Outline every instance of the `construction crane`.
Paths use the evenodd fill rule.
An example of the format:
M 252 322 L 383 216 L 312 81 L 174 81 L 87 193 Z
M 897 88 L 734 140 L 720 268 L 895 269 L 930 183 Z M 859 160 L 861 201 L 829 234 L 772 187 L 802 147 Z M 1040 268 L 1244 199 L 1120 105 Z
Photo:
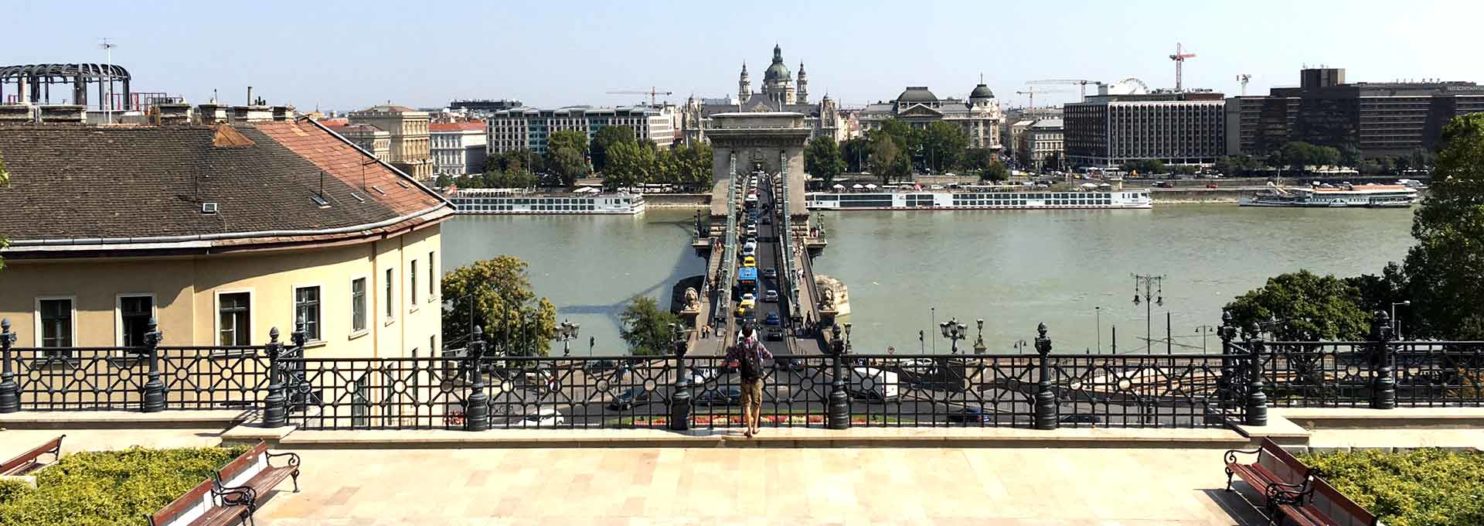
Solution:
M 657 106 L 657 95 L 663 95 L 668 96 L 674 93 L 670 91 L 660 91 L 656 88 L 652 87 L 649 91 L 639 90 L 629 90 L 609 91 L 605 93 L 610 94 L 633 95 L 650 95 L 650 106 Z
M 1024 91 L 1017 91 L 1016 94 L 1029 96 L 1029 107 L 1034 109 L 1034 97 L 1036 93 L 1070 93 L 1070 90 L 1051 89 L 1053 90 L 1038 89 L 1034 86 L 1030 86 Z
M 1246 96 L 1246 92 L 1247 86 L 1252 76 L 1252 75 L 1243 73 L 1236 76 L 1236 80 L 1240 83 L 1240 92 L 1242 96 Z
M 1079 85 L 1079 92 L 1084 101 L 1086 96 L 1085 87 L 1089 84 L 1095 84 L 1100 90 L 1108 85 L 1100 81 L 1081 79 L 1043 79 L 1041 80 L 1033 80 L 1026 83 L 1030 85 L 1057 84 L 1074 85 Z
M 1169 55 L 1170 59 L 1175 62 L 1176 73 L 1175 78 L 1176 82 L 1175 87 L 1175 92 L 1183 91 L 1183 62 L 1187 59 L 1197 57 L 1192 53 L 1184 53 L 1182 44 L 1177 42 L 1177 46 L 1175 54 Z

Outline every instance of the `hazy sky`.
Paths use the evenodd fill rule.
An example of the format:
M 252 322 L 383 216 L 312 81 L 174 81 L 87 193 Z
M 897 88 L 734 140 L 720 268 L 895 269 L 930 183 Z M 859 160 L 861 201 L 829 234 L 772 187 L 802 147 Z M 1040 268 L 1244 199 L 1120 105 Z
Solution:
M 1346 67 L 1350 81 L 1437 78 L 1484 82 L 1484 56 L 1476 23 L 1484 17 L 1484 0 L 1229 1 L 928 1 L 707 2 L 699 1 L 328 1 L 180 2 L 154 1 L 82 2 L 4 0 L 6 28 L 0 35 L 3 63 L 104 62 L 98 39 L 108 36 L 117 46 L 112 59 L 132 72 L 136 91 L 166 91 L 201 103 L 219 88 L 224 103 L 242 103 L 248 84 L 271 103 L 291 103 L 301 108 L 351 109 L 389 100 L 413 106 L 440 106 L 455 98 L 514 98 L 536 106 L 633 103 L 642 97 L 604 92 L 658 87 L 678 102 L 691 94 L 715 97 L 735 92 L 738 68 L 746 60 L 756 91 L 776 41 L 795 75 L 801 59 L 807 65 L 812 99 L 828 93 L 850 106 L 894 97 L 907 85 L 928 85 L 940 96 L 965 96 L 981 75 L 1005 105 L 1024 105 L 1025 80 L 1076 78 L 1110 81 L 1137 76 L 1152 87 L 1172 87 L 1174 68 L 1168 57 L 1177 41 L 1199 56 L 1185 63 L 1186 86 L 1237 93 L 1236 73 L 1253 74 L 1248 93 L 1263 93 L 1271 85 L 1294 85 L 1304 64 Z M 1038 96 L 1037 101 L 1075 99 L 1075 85 L 1070 94 Z

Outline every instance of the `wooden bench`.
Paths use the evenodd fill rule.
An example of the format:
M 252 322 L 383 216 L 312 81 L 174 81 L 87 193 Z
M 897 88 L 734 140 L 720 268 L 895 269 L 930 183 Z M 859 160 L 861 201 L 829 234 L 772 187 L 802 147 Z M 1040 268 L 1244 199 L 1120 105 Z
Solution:
M 260 441 L 256 446 L 233 460 L 214 473 L 215 487 L 214 492 L 225 500 L 229 498 L 234 501 L 240 500 L 247 509 L 246 514 L 249 520 L 266 494 L 286 479 L 293 478 L 294 492 L 299 492 L 297 478 L 300 473 L 300 456 L 294 453 L 269 453 L 267 443 Z M 284 465 L 274 466 L 271 461 L 281 457 L 288 459 Z
M 46 465 L 37 461 L 42 455 L 51 454 L 54 462 L 60 459 L 61 444 L 66 435 L 62 435 L 15 457 L 0 465 L 0 476 L 24 476 Z
M 149 525 L 154 526 L 197 526 L 241 524 L 249 515 L 248 495 L 246 491 L 217 492 L 218 486 L 213 479 L 208 478 L 180 497 L 149 517 Z
M 1249 450 L 1228 450 L 1224 457 L 1227 480 L 1227 491 L 1232 491 L 1233 476 L 1239 477 L 1253 487 L 1265 500 L 1269 517 L 1275 516 L 1279 505 L 1286 503 L 1295 503 L 1306 490 L 1310 477 L 1310 469 L 1300 461 L 1269 439 L 1264 438 L 1257 449 Z M 1238 454 L 1257 455 L 1256 460 L 1248 465 L 1238 462 Z
M 1296 503 L 1283 503 L 1278 506 L 1280 512 L 1294 524 L 1304 526 L 1377 526 L 1379 522 L 1377 517 L 1337 491 L 1311 470 L 1311 477 L 1307 489 Z

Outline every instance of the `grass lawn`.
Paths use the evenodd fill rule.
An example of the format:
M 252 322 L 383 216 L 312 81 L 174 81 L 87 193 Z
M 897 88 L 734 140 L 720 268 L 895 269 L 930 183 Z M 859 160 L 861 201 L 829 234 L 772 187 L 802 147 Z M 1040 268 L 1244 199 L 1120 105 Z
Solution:
M 0 481 L 0 525 L 9 526 L 31 525 L 84 526 L 125 525 L 134 526 L 147 523 L 147 517 L 210 476 L 212 471 L 244 452 L 246 447 L 233 448 L 154 449 L 134 448 L 120 451 L 82 452 L 65 455 L 59 462 L 36 473 L 36 489 L 18 481 Z
M 1321 470 L 1321 475 L 1342 493 L 1373 513 L 1388 526 L 1484 526 L 1484 453 L 1433 449 L 1419 449 L 1400 453 L 1388 453 L 1372 450 L 1301 455 L 1304 463 Z

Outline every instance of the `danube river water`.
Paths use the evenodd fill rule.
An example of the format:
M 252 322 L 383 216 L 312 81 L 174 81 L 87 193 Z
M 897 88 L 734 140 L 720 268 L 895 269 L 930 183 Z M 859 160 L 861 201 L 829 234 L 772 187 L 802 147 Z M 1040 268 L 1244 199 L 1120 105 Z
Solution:
M 1165 352 L 1166 312 L 1176 352 L 1220 348 L 1214 333 L 1204 345 L 1200 326 L 1218 325 L 1221 306 L 1275 274 L 1302 269 L 1345 276 L 1378 271 L 1386 262 L 1402 259 L 1410 245 L 1410 210 L 1355 210 L 1248 208 L 1214 204 L 1127 210 L 902 212 L 819 213 L 831 245 L 815 260 L 816 272 L 842 279 L 850 289 L 854 346 L 857 352 L 911 351 L 947 352 L 950 345 L 933 324 L 956 316 L 972 333 L 961 345 L 972 346 L 977 318 L 986 319 L 984 337 L 992 352 L 1016 352 L 1034 339 L 1036 323 L 1047 323 L 1057 352 L 1112 352 L 1112 328 L 1116 325 L 1118 352 L 1150 352 L 1144 340 L 1147 329 L 1157 341 L 1153 352 Z M 630 298 L 645 293 L 668 305 L 670 285 L 679 278 L 703 273 L 703 261 L 688 248 L 693 211 L 651 210 L 641 217 L 463 216 L 448 222 L 443 230 L 445 271 L 479 258 L 508 254 L 527 260 L 534 291 L 553 300 L 561 316 L 582 324 L 582 336 L 573 346 L 573 354 L 586 354 L 589 336 L 596 338 L 596 355 L 625 353 L 616 316 Z M 1163 304 L 1152 307 L 1152 330 L 1146 327 L 1146 306 L 1134 306 L 1134 274 L 1163 275 Z

